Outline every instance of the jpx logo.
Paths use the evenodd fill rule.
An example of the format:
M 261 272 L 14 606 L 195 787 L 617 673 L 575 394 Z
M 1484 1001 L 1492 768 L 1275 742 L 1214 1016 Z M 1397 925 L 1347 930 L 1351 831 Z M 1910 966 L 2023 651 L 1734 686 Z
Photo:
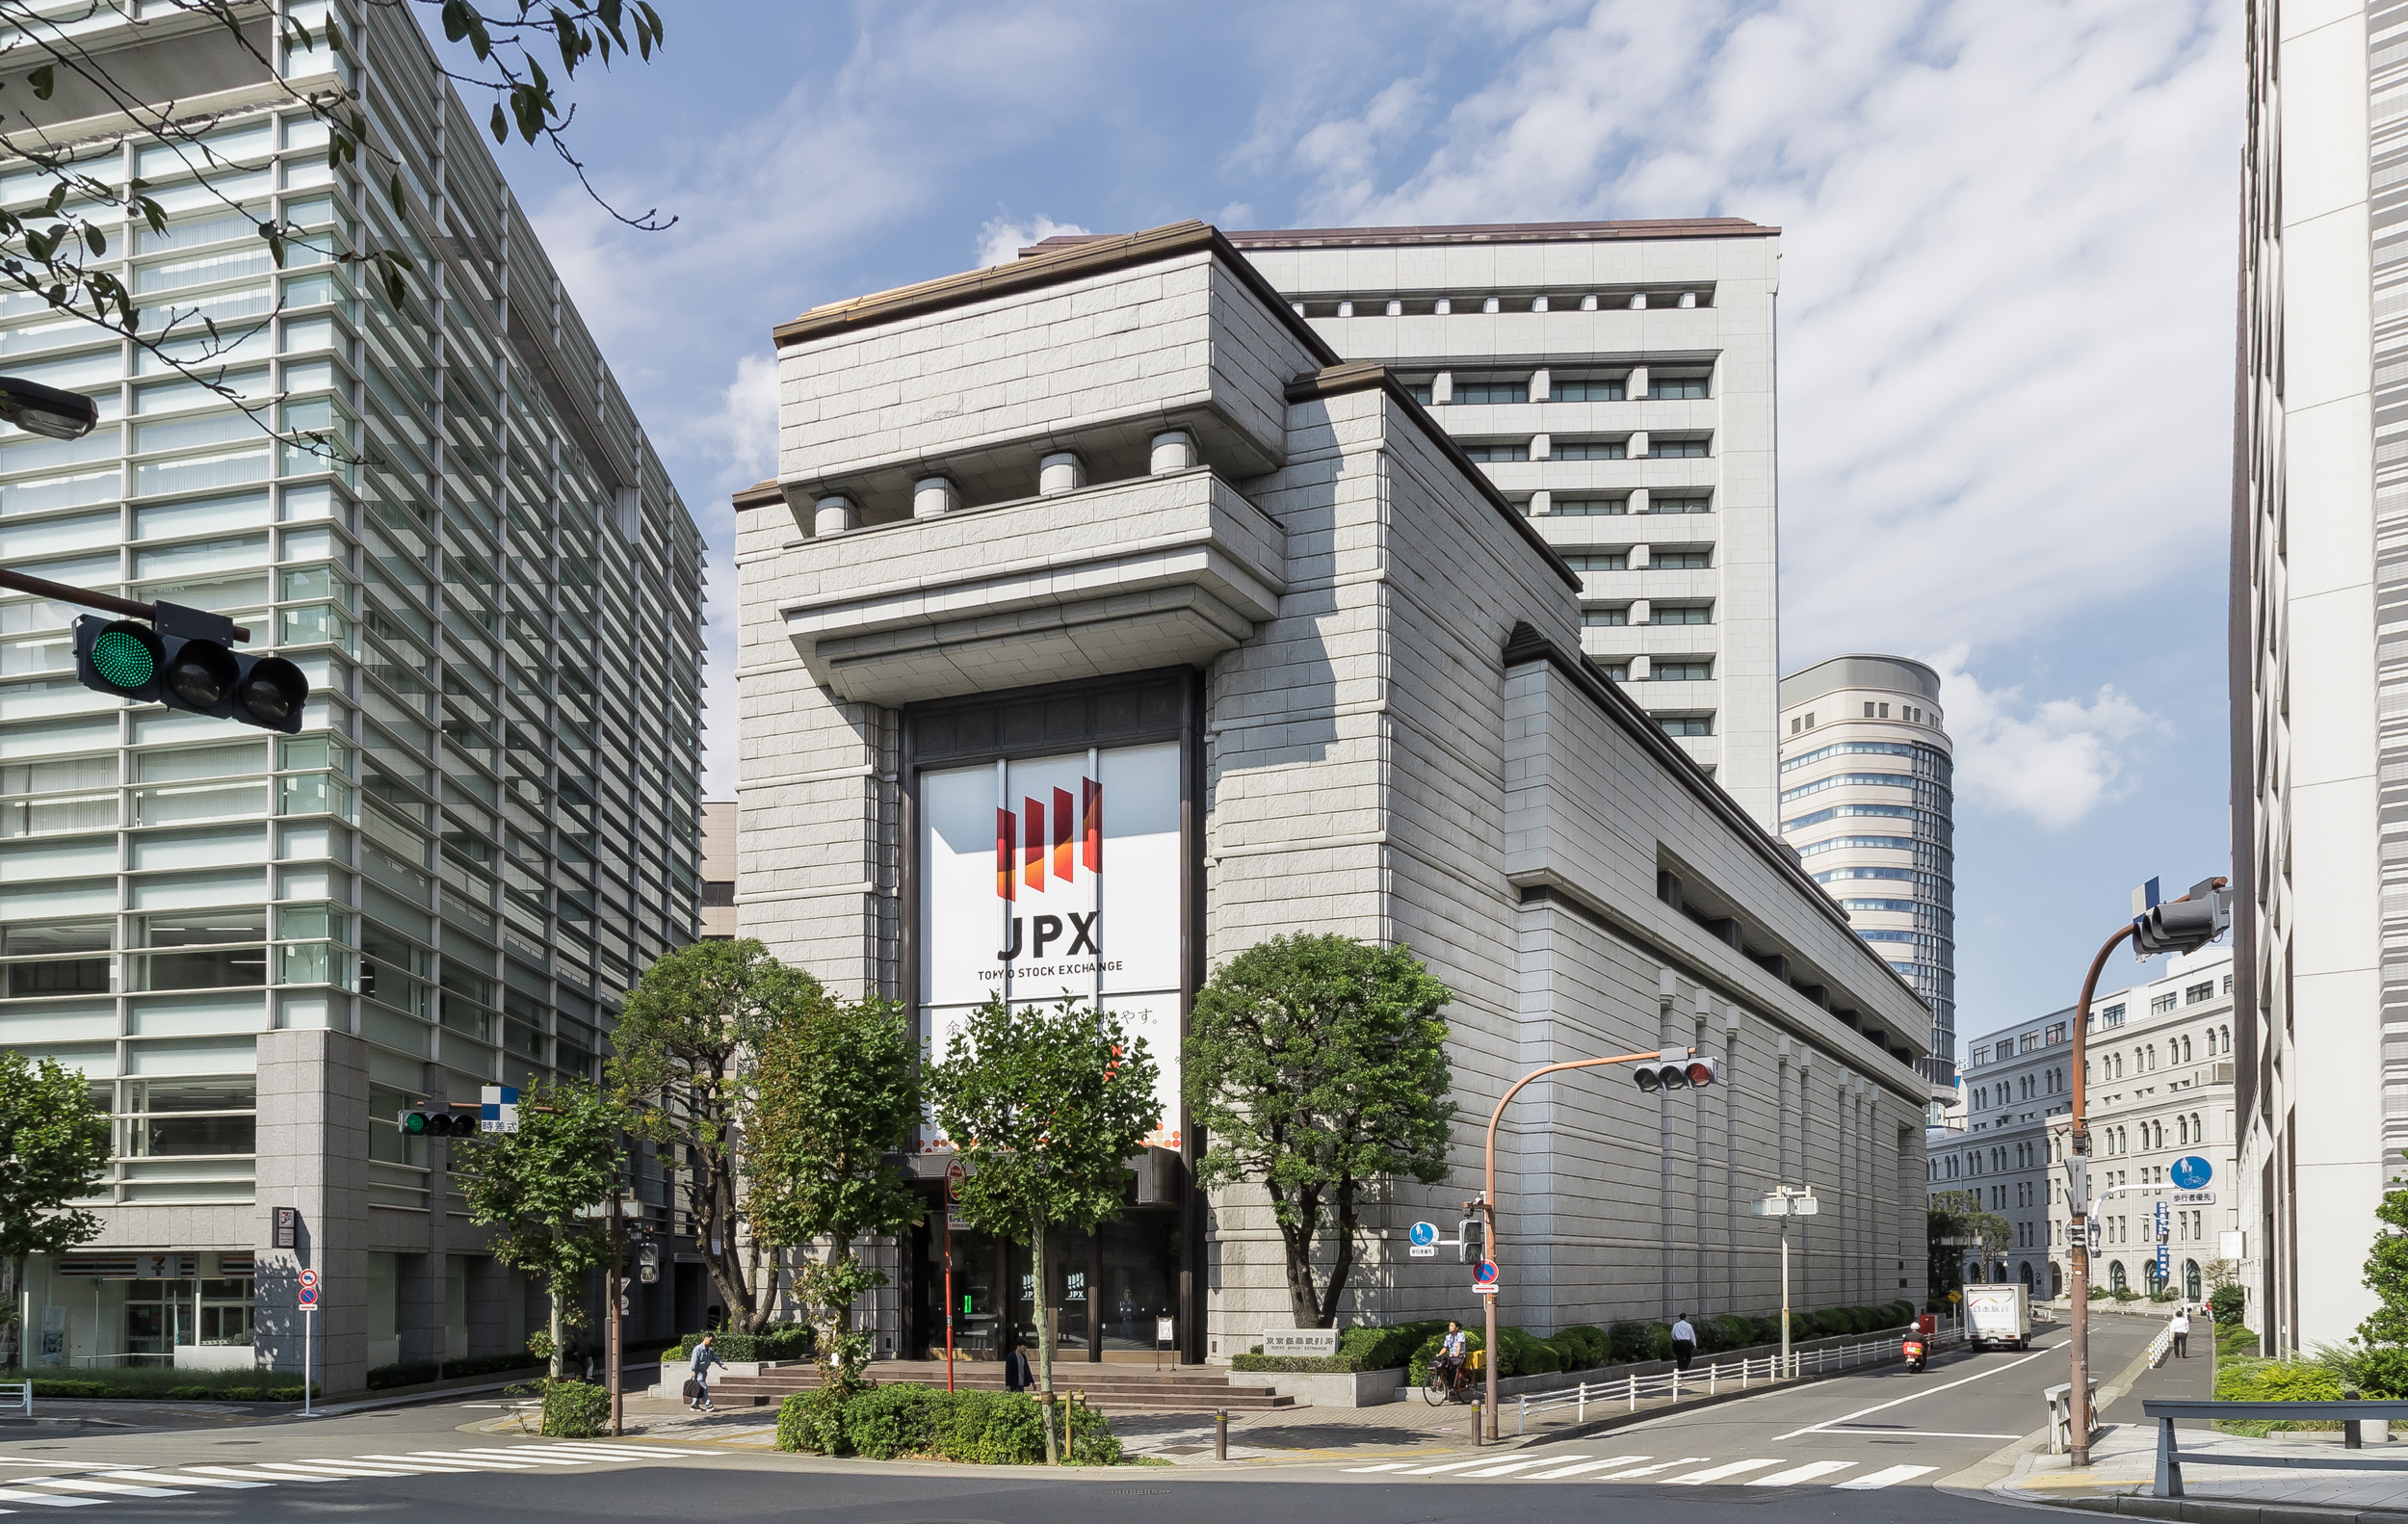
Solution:
M 996 891 L 1000 899 L 1016 905 L 1027 897 L 1045 895 L 1051 887 L 1071 885 L 1081 868 L 1090 876 L 1101 872 L 1103 838 L 1100 781 L 1083 776 L 1077 801 L 1065 788 L 1052 788 L 1050 801 L 1024 796 L 1019 813 L 999 806 L 996 811 Z M 1101 956 L 1099 911 L 1068 911 L 1063 914 L 1034 913 L 1028 950 L 1032 958 L 1046 958 L 1050 945 L 1066 935 L 1073 939 L 1060 957 Z M 1018 959 L 1023 951 L 1024 917 L 1011 916 L 1008 943 L 997 956 L 1006 962 Z

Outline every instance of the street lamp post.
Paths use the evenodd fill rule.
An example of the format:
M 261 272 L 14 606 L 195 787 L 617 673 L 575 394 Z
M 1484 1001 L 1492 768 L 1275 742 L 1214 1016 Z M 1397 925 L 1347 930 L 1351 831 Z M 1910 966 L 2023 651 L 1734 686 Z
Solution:
M 1819 1207 L 1811 1186 L 1793 1188 L 1782 1184 L 1751 1206 L 1754 1215 L 1782 1218 L 1781 1246 L 1781 1277 L 1782 1299 L 1781 1330 L 1781 1371 L 1785 1377 L 1792 1375 L 1791 1287 L 1789 1220 L 1793 1217 L 1819 1215 Z

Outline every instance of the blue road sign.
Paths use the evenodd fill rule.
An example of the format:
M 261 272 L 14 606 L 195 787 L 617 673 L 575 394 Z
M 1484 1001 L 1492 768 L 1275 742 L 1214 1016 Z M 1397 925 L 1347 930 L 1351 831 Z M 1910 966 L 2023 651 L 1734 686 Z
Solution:
M 317 1303 L 319 1293 L 315 1286 L 302 1286 L 298 1291 L 299 1305 L 305 1308 L 312 1307 Z
M 1494 1261 L 1483 1259 L 1476 1268 L 1475 1274 L 1476 1282 L 1481 1285 L 1495 1285 L 1498 1280 L 1498 1269 Z
M 2211 1161 L 2201 1156 L 2192 1155 L 2180 1158 L 2169 1167 L 2169 1177 L 2173 1185 L 2182 1190 L 2192 1191 L 2205 1189 L 2213 1177 L 2213 1169 Z
M 1417 1222 L 1409 1228 L 1409 1241 L 1412 1246 L 1418 1248 L 1427 1248 L 1437 1244 L 1438 1231 L 1434 1223 L 1425 1222 Z

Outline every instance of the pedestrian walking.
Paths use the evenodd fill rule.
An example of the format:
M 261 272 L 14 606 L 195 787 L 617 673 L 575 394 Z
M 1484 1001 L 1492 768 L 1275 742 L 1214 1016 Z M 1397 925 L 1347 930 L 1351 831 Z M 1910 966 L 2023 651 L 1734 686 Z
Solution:
M 1696 1351 L 1696 1333 L 1685 1311 L 1678 1316 L 1671 1328 L 1674 1356 L 1677 1371 L 1687 1372 Z
M 2190 1330 L 2190 1322 L 2186 1303 L 2179 1306 L 2169 1325 L 2172 1334 L 2173 1354 L 2178 1358 L 2187 1358 L 2187 1340 Z
M 1024 1345 L 1015 1341 L 1005 1356 L 1005 1379 L 1008 1392 L 1019 1392 L 1031 1389 L 1035 1383 Z
M 724 1367 L 726 1363 L 718 1353 L 713 1346 L 713 1335 L 705 1334 L 693 1350 L 688 1400 L 689 1408 L 703 1412 L 716 1411 L 708 1390 L 709 1372 L 715 1366 Z

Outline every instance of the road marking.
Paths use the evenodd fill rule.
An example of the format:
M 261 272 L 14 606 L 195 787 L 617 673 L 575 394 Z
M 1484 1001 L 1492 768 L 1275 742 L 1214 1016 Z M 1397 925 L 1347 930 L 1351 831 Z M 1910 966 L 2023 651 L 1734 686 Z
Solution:
M 0 1488 L 0 1502 L 26 1503 L 48 1507 L 71 1508 L 95 1505 L 103 1500 L 98 1498 L 73 1496 L 56 1493 L 39 1493 L 20 1490 L 14 1487 Z M 14 1479 L 20 1481 L 39 1479 Z
M 1712 1459 L 1707 1457 L 1690 1457 L 1597 1478 L 1601 1481 L 1619 1481 L 1652 1475 L 1685 1465 Z
M 1781 1463 L 1777 1458 L 1731 1462 L 1668 1480 L 1670 1485 L 1701 1485 L 1720 1481 Z
M 725 1452 L 713 1452 L 669 1448 L 654 1445 L 633 1445 L 620 1443 L 573 1442 L 545 1447 L 571 1453 L 588 1453 L 615 1458 L 625 1457 L 682 1457 L 710 1458 L 723 1456 Z
M 528 1464 L 498 1461 L 454 1452 L 434 1452 L 415 1455 L 396 1455 L 363 1456 L 360 1459 L 373 1462 L 383 1461 L 408 1466 L 451 1464 L 471 1471 L 503 1471 L 532 1469 Z
M 1821 1432 L 1838 1434 L 1858 1432 L 1880 1437 L 1957 1437 L 2002 1440 L 2024 1438 L 2020 1434 L 1910 1431 L 1890 1429 L 1882 1426 L 1864 1426 L 1843 1425 L 1827 1429 Z
M 1464 1477 L 1486 1478 L 1505 1476 L 1516 1471 L 1548 1464 L 1562 1457 L 1539 1457 L 1524 1458 L 1463 1473 Z
M 148 1497 L 152 1498 L 194 1495 L 186 1490 L 93 1480 L 82 1477 L 61 1477 L 36 1480 L 33 1485 L 69 1492 L 88 1492 L 109 1495 Z
M 464 1458 L 499 1459 L 522 1464 L 563 1465 L 589 1463 L 586 1457 L 567 1457 L 553 1453 L 548 1446 L 514 1446 L 503 1448 L 470 1448 L 451 1453 Z
M 1800 1485 L 1854 1466 L 1857 1462 L 1847 1461 L 1821 1460 L 1811 1462 L 1745 1483 L 1750 1486 L 1767 1486 Z
M 1347 1468 L 1349 1474 L 1382 1473 L 1406 1469 L 1413 1463 L 1407 1461 L 1399 1461 L 1355 1468 Z
M 1854 1480 L 1834 1485 L 1834 1489 L 1848 1489 L 1865 1490 L 1884 1488 L 1894 1485 L 1935 1470 L 1932 1466 L 1898 1465 Z
M 1533 1473 L 1523 1480 L 1540 1480 L 1570 1477 L 1650 1458 L 1642 1454 L 1610 1458 L 1565 1466 L 1557 1470 Z
M 259 1481 L 263 1476 L 278 1482 L 329 1482 L 339 1479 L 331 1476 L 302 1473 L 264 1473 L 256 1469 L 246 1469 L 216 1465 L 189 1465 L 178 1468 L 179 1473 L 187 1472 Z
M 187 1476 L 179 1472 L 165 1472 L 153 1470 L 131 1470 L 101 1473 L 97 1474 L 113 1480 L 138 1483 L 158 1480 L 172 1481 L 185 1485 L 232 1489 L 260 1487 L 270 1485 L 263 1482 L 223 1480 Z
M 263 1461 L 254 1463 L 258 1470 L 281 1476 L 352 1480 L 373 1478 L 392 1478 L 417 1474 L 413 1471 L 390 1466 L 365 1465 L 348 1461 L 327 1460 L 311 1460 L 293 1462 Z
M 1770 1442 L 1774 1443 L 1806 1434 L 1828 1431 L 1835 1426 L 1849 1423 L 1864 1416 L 2008 1371 L 2056 1352 L 2053 1350 L 2041 1350 L 2015 1360 L 1942 1385 L 1925 1388 L 1913 1394 L 1871 1406 L 1776 1436 Z
M 1431 1466 L 1417 1468 L 1407 1474 L 1413 1475 L 1429 1475 L 1494 1463 L 1494 1457 L 1484 1457 L 1476 1459 L 1453 1461 Z

